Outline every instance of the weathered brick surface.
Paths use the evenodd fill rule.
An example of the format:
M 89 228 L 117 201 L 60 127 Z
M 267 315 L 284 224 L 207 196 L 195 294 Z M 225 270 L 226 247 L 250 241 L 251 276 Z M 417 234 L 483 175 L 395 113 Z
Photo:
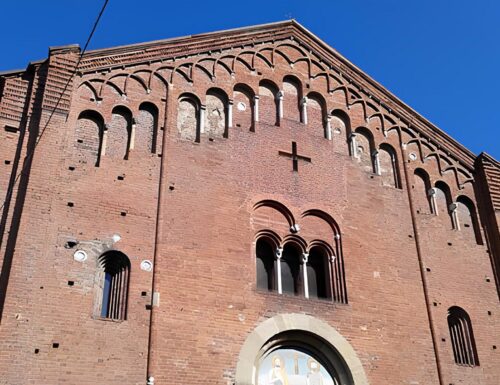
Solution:
M 292 22 L 128 48 L 90 52 L 83 58 L 81 72 L 71 80 L 54 115 L 57 93 L 62 91 L 79 54 L 75 48 L 52 50 L 49 59 L 31 74 L 4 76 L 6 83 L 22 85 L 24 92 L 7 97 L 5 85 L 0 100 L 0 153 L 4 159 L 18 159 L 0 174 L 0 191 L 4 197 L 10 185 L 15 193 L 4 209 L 1 239 L 3 288 L 0 336 L 0 384 L 145 384 L 148 370 L 158 384 L 233 384 L 238 354 L 247 336 L 262 321 L 279 313 L 305 313 L 325 321 L 340 332 L 357 352 L 370 384 L 441 384 L 456 384 L 496 384 L 500 382 L 499 334 L 499 304 L 493 266 L 498 263 L 498 217 L 491 213 L 498 179 L 485 179 L 474 156 L 298 26 Z M 342 304 L 256 290 L 255 235 L 261 229 L 271 230 L 283 238 L 290 235 L 289 222 L 272 207 L 253 208 L 261 200 L 275 200 L 286 206 L 302 229 L 298 234 L 309 244 L 319 239 L 334 245 L 331 229 L 321 220 L 301 215 L 312 208 L 329 214 L 340 226 L 349 304 Z M 127 320 L 121 321 L 100 320 L 95 311 L 97 256 L 112 247 L 128 255 L 131 266 Z M 463 367 L 454 364 L 446 317 L 449 306 L 461 306 L 471 317 L 481 366 Z M 426 193 L 438 180 L 447 184 L 453 203 L 462 195 L 471 199 L 480 214 L 480 245 L 462 205 L 458 213 L 461 229 L 453 229 L 445 195 L 436 198 L 439 215 L 434 214 Z M 382 143 L 394 149 L 400 188 L 396 188 L 388 150 L 379 149 L 380 176 L 374 173 L 371 158 Z M 277 152 L 291 152 L 291 143 L 296 141 L 299 154 L 311 158 L 311 162 L 298 161 L 298 173 L 292 170 L 292 161 Z M 284 90 L 282 119 L 277 116 L 277 91 Z M 89 252 L 84 264 L 72 259 L 77 248 Z M 196 136 L 196 115 L 204 113 L 204 132 Z M 102 117 L 102 128 L 81 112 L 90 110 Z M 154 262 L 154 273 L 141 270 L 140 263 L 146 259 Z M 32 157 L 26 158 L 43 127 L 47 127 Z M 350 134 L 357 130 L 355 150 L 358 160 L 349 149 Z M 307 96 L 307 125 L 301 111 L 301 96 Z M 259 95 L 259 122 L 255 122 L 254 95 Z M 232 103 L 232 127 L 223 126 L 230 116 L 228 98 Z M 4 125 L 19 127 L 19 132 L 4 131 Z M 325 139 L 329 119 L 333 140 Z M 153 292 L 159 293 L 159 301 L 151 308 Z M 26 164 L 22 178 L 12 179 Z M 423 169 L 430 180 L 414 174 Z M 113 244 L 115 233 L 122 239 Z

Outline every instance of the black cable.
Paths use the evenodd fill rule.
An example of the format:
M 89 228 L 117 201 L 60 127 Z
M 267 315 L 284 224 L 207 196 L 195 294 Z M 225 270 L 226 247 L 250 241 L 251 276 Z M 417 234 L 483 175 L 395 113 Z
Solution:
M 98 16 L 95 21 L 91 31 L 88 37 L 84 47 L 79 56 L 78 60 L 59 97 L 49 116 L 47 121 L 40 133 L 35 143 L 31 152 L 27 154 L 25 158 L 20 172 L 16 176 L 6 197 L 1 207 L 0 206 L 0 211 L 4 210 L 5 205 L 13 191 L 14 187 L 25 170 L 24 169 L 28 162 L 34 154 L 35 150 L 47 128 L 62 99 L 66 92 L 69 85 L 73 79 L 77 72 L 82 59 L 95 32 L 97 28 L 99 22 L 108 4 L 109 0 L 105 0 L 103 5 Z

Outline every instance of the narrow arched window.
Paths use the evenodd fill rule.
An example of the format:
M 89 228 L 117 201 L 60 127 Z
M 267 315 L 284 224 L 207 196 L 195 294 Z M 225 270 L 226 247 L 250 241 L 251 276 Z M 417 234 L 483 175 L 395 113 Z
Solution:
M 234 87 L 233 97 L 234 101 L 233 114 L 234 128 L 240 128 L 244 130 L 254 130 L 254 93 L 252 89 L 246 85 L 242 84 L 239 84 Z
M 177 125 L 178 131 L 182 139 L 193 140 L 191 141 L 200 142 L 200 117 L 201 105 L 197 97 L 191 94 L 184 94 L 179 97 L 177 109 Z
M 228 138 L 228 99 L 226 94 L 222 90 L 213 88 L 213 89 L 208 90 L 206 97 L 205 129 L 206 132 L 210 138 Z
M 269 239 L 262 237 L 257 240 L 256 247 L 256 266 L 257 284 L 257 288 L 264 289 L 271 291 L 277 290 L 275 267 L 275 257 L 276 247 Z
M 451 226 L 454 227 L 453 219 L 450 212 L 450 206 L 452 203 L 452 199 L 451 192 L 447 184 L 441 181 L 435 182 L 435 207 L 436 215 L 441 215 L 444 217 L 448 217 L 451 222 Z
M 415 204 L 417 212 L 422 214 L 433 213 L 433 208 L 431 202 L 430 196 L 431 190 L 430 178 L 426 171 L 419 168 L 414 171 L 414 183 L 413 187 L 414 191 Z
M 158 131 L 158 109 L 153 103 L 145 102 L 140 105 L 137 120 L 135 135 L 135 148 L 137 152 L 150 153 L 157 153 Z
M 324 99 L 320 93 L 312 92 L 307 95 L 307 123 L 310 128 L 315 135 L 324 137 L 328 139 L 329 135 L 326 131 L 326 118 L 327 112 L 326 107 L 326 103 Z
M 126 106 L 118 106 L 113 109 L 111 122 L 108 127 L 107 134 L 107 138 L 106 155 L 112 158 L 124 159 L 128 159 L 130 147 L 132 129 L 133 119 L 132 113 Z
M 354 143 L 353 141 L 351 125 L 349 116 L 342 110 L 336 109 L 331 112 L 331 116 L 330 127 L 332 135 L 340 135 L 346 138 L 346 142 L 349 144 L 348 151 L 350 156 L 355 156 L 355 150 L 353 147 Z
M 383 143 L 385 144 L 380 145 L 380 148 L 378 156 L 379 161 L 378 162 L 379 174 L 381 175 L 383 184 L 397 188 L 401 188 L 398 165 L 397 160 L 397 156 L 395 151 L 390 145 Z
M 117 251 L 109 251 L 99 257 L 98 262 L 98 278 L 97 276 L 99 291 L 98 314 L 100 317 L 118 320 L 125 320 L 127 311 L 128 292 L 130 269 L 130 261 L 126 255 Z
M 481 245 L 483 244 L 482 240 L 481 233 L 476 210 L 474 204 L 471 199 L 465 196 L 459 196 L 457 199 L 457 218 L 459 229 L 470 236 L 470 237 L 475 239 L 477 244 Z
M 374 142 L 373 137 L 370 131 L 363 127 L 356 128 L 354 140 L 355 154 L 356 158 L 358 159 L 363 170 L 370 172 L 375 172 L 374 160 L 375 152 Z
M 292 120 L 297 122 L 302 121 L 301 114 L 301 110 L 300 101 L 302 97 L 302 87 L 299 80 L 293 76 L 285 76 L 283 83 L 283 91 L 284 95 L 283 99 L 283 106 L 285 113 L 286 119 Z
M 75 146 L 78 151 L 76 153 L 80 161 L 85 164 L 92 164 L 98 167 L 103 150 L 104 119 L 98 112 L 91 110 L 86 110 L 79 114 L 77 122 L 75 136 L 76 137 Z
M 472 366 L 479 366 L 479 362 L 475 342 L 470 318 L 466 311 L 459 307 L 454 306 L 448 309 L 448 324 L 455 363 L 459 365 Z
M 259 116 L 259 120 L 262 124 L 271 125 L 279 125 L 279 114 L 277 96 L 278 98 L 278 89 L 271 81 L 264 80 L 259 83 L 259 95 L 260 99 Z
M 294 242 L 289 242 L 284 246 L 280 262 L 282 291 L 284 293 L 289 293 L 297 295 L 301 295 L 303 293 L 302 284 L 302 276 L 301 272 L 302 266 L 302 251 Z
M 330 267 L 329 257 L 327 252 L 323 247 L 315 246 L 310 249 L 307 264 L 307 280 L 309 297 L 314 298 L 318 298 L 331 299 L 331 290 Z

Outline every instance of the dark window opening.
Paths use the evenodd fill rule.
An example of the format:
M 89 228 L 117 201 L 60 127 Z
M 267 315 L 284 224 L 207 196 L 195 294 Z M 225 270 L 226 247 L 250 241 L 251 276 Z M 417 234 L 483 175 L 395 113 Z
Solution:
M 474 337 L 470 317 L 461 307 L 451 307 L 448 311 L 448 323 L 454 357 L 455 363 L 465 366 L 479 366 L 479 362 Z
M 277 290 L 276 285 L 275 262 L 275 249 L 272 244 L 268 239 L 264 238 L 258 238 L 256 246 L 256 253 L 257 275 L 257 287 L 262 289 L 266 289 L 270 291 Z
M 282 291 L 284 293 L 289 293 L 297 295 L 301 295 L 303 292 L 301 275 L 302 265 L 301 260 L 302 254 L 299 247 L 292 243 L 287 243 L 284 247 L 281 260 L 281 269 Z
M 107 318 L 119 320 L 126 320 L 128 292 L 128 284 L 130 272 L 130 261 L 124 254 L 116 251 L 112 251 L 102 255 L 99 259 L 100 270 L 99 273 L 99 279 L 101 291 L 99 315 L 103 318 Z
M 326 251 L 320 247 L 313 247 L 310 251 L 307 264 L 308 289 L 310 298 L 320 298 L 329 299 L 331 298 L 330 275 L 329 259 Z

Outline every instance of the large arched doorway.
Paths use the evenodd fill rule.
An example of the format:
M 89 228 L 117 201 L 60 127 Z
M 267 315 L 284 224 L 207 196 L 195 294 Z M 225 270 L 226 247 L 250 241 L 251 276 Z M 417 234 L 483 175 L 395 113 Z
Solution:
M 236 385 L 369 385 L 360 361 L 351 345 L 332 327 L 326 323 L 311 316 L 300 314 L 283 314 L 271 318 L 260 324 L 247 338 L 240 353 L 236 371 Z
M 320 351 L 320 347 L 326 343 L 313 334 L 301 331 L 289 331 L 277 335 L 262 348 L 263 355 L 258 361 L 255 385 L 336 385 L 353 384 L 352 379 L 343 359 L 333 349 L 329 352 Z

